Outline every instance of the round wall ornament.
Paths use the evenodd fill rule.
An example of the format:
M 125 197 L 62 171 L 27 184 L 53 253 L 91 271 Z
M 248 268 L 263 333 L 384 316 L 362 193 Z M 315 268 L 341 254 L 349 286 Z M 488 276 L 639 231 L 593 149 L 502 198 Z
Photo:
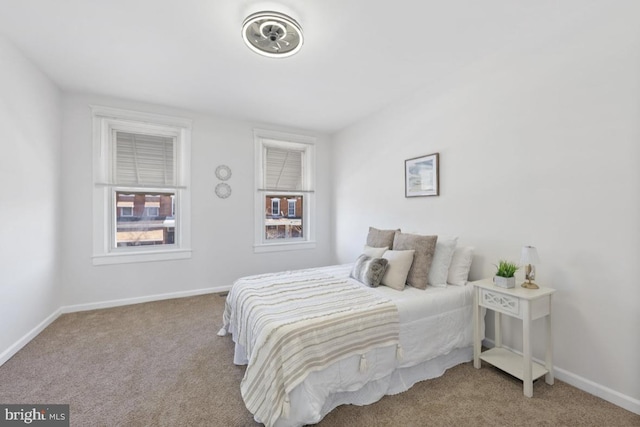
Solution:
M 215 192 L 218 197 L 223 199 L 228 198 L 231 194 L 232 191 L 230 186 L 226 183 L 218 183 L 215 188 Z
M 215 173 L 218 179 L 225 181 L 229 179 L 231 177 L 232 173 L 231 169 L 226 165 L 220 165 L 216 168 Z

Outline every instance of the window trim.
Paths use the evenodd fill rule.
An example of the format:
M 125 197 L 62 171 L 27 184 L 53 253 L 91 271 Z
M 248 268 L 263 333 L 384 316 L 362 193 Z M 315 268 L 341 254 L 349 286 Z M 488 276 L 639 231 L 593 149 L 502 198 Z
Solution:
M 190 182 L 191 120 L 187 119 L 108 107 L 91 105 L 93 121 L 93 168 L 94 172 L 93 207 L 93 265 L 98 265 L 187 259 L 191 257 L 191 197 Z M 169 189 L 175 192 L 176 225 L 176 243 L 154 247 L 114 248 L 112 244 L 116 210 L 113 192 L 124 188 L 128 190 L 135 188 L 143 191 Z M 147 187 L 119 186 L 112 182 L 112 144 L 111 135 L 114 130 L 124 130 L 132 132 L 165 134 L 176 136 L 176 185 L 164 187 Z
M 255 209 L 254 218 L 254 253 L 312 249 L 316 248 L 315 231 L 316 214 L 315 209 L 315 146 L 316 138 L 311 136 L 261 129 L 254 129 L 255 159 L 255 199 L 254 203 Z M 306 198 L 303 207 L 303 238 L 296 238 L 276 242 L 266 241 L 264 237 L 266 204 L 266 197 L 270 194 L 293 196 L 302 195 Z M 305 152 L 303 167 L 303 189 L 299 191 L 273 190 L 265 189 L 263 166 L 264 164 L 265 147 L 270 145 L 285 148 L 301 150 Z

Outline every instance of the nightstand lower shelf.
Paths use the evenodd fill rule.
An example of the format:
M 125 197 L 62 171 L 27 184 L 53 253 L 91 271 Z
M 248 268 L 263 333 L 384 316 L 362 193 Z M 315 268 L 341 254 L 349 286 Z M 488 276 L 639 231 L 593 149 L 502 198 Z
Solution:
M 496 367 L 521 380 L 524 380 L 524 358 L 521 356 L 505 348 L 492 348 L 492 349 L 485 351 L 480 354 L 480 359 Z M 532 380 L 535 380 L 547 374 L 548 370 L 543 366 L 535 362 L 532 362 Z

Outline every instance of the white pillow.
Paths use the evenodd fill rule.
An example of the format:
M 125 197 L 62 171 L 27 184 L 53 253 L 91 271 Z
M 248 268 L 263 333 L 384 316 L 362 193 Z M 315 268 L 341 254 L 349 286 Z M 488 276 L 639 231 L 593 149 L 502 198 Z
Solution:
M 364 254 L 372 258 L 381 258 L 384 253 L 390 248 L 386 247 L 373 247 L 365 245 L 363 249 L 363 254 Z
M 387 269 L 382 279 L 381 284 L 397 290 L 403 290 L 405 286 L 407 277 L 412 264 L 415 250 L 387 250 L 381 257 L 388 260 L 388 264 Z
M 472 261 L 474 248 L 472 247 L 457 247 L 454 251 L 448 274 L 447 283 L 453 285 L 464 286 L 467 282 Z
M 447 287 L 447 282 L 449 269 L 457 243 L 457 238 L 449 240 L 437 240 L 435 251 L 429 271 L 428 276 L 428 284 L 437 287 Z

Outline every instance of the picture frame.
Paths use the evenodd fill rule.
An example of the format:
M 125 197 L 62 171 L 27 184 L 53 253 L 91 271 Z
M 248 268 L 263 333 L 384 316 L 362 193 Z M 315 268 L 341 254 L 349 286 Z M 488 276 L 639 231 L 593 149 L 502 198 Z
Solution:
M 434 153 L 405 160 L 405 198 L 415 197 L 434 196 L 439 196 L 439 153 Z

